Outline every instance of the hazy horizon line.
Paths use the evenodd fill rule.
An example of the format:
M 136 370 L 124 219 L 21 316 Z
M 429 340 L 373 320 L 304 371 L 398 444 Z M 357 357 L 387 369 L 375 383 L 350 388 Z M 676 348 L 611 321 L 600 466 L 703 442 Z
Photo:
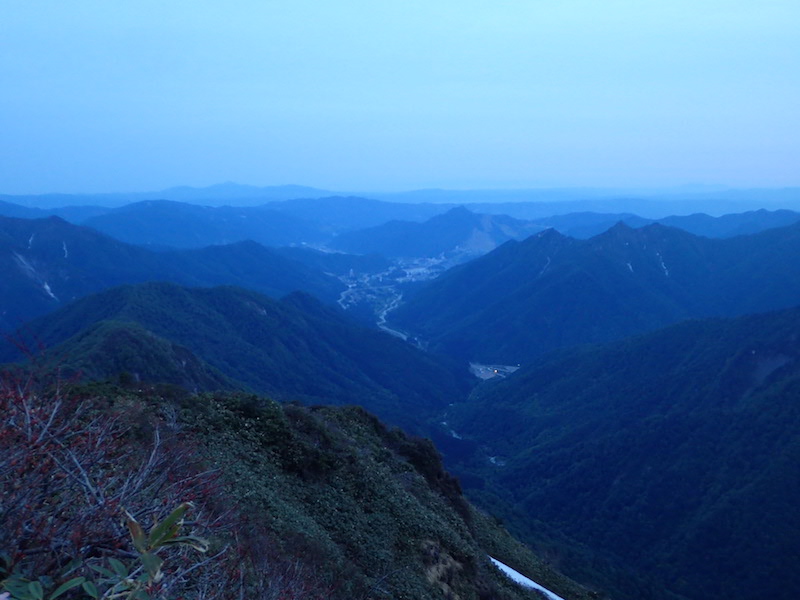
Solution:
M 258 184 L 224 181 L 207 185 L 178 184 L 156 189 L 141 188 L 125 190 L 87 191 L 75 191 L 5 192 L 0 190 L 0 196 L 24 197 L 33 196 L 104 196 L 151 194 L 185 190 L 190 191 L 216 190 L 227 187 L 246 189 L 253 191 L 279 190 L 289 188 L 297 188 L 331 193 L 337 195 L 354 195 L 365 194 L 394 195 L 439 192 L 509 192 L 563 191 L 620 192 L 653 193 L 664 192 L 703 193 L 762 190 L 778 191 L 796 189 L 800 188 L 800 183 L 793 185 L 735 185 L 711 183 L 688 183 L 669 185 L 642 185 L 620 186 L 604 185 L 510 184 L 462 186 L 458 185 L 436 185 L 400 188 L 341 188 L 294 183 Z

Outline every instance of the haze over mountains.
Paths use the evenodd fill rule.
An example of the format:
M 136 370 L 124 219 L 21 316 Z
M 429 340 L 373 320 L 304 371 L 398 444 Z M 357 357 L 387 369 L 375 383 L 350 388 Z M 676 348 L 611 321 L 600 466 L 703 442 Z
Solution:
M 355 196 L 372 198 L 388 203 L 417 204 L 474 204 L 477 211 L 505 214 L 519 218 L 530 218 L 581 211 L 613 212 L 632 212 L 641 216 L 657 218 L 674 214 L 704 212 L 714 215 L 758 209 L 797 208 L 800 201 L 800 188 L 770 188 L 738 189 L 721 186 L 688 186 L 660 189 L 566 188 L 462 190 L 428 189 L 397 192 L 333 191 L 298 185 L 288 185 L 259 187 L 228 182 L 201 188 L 182 186 L 158 191 L 130 193 L 76 194 L 0 195 L 0 201 L 30 207 L 49 209 L 70 206 L 91 206 L 111 208 L 148 200 L 168 200 L 214 206 L 256 206 L 285 200 L 326 198 L 336 196 Z
M 15 329 L 23 321 L 50 311 L 73 300 L 115 285 L 148 281 L 171 281 L 194 286 L 221 285 L 243 285 L 266 294 L 280 296 L 295 290 L 305 290 L 329 301 L 335 301 L 344 286 L 334 278 L 254 242 L 246 242 L 225 246 L 212 246 L 195 250 L 156 252 L 123 243 L 89 228 L 72 225 L 58 218 L 28 220 L 0 217 L 0 267 L 3 304 L 0 325 L 4 329 Z
M 334 249 L 359 254 L 375 253 L 394 258 L 431 257 L 450 254 L 464 259 L 484 254 L 510 239 L 522 239 L 542 228 L 538 225 L 504 216 L 478 215 L 461 206 L 421 223 L 394 220 L 378 226 L 339 235 L 330 244 Z
M 649 215 L 628 211 L 632 201 L 589 193 L 549 203 L 481 204 L 482 193 L 466 193 L 458 203 L 394 202 L 304 190 L 282 190 L 309 196 L 266 200 L 262 190 L 223 186 L 206 191 L 218 206 L 188 204 L 196 190 L 175 191 L 172 199 L 141 199 L 121 207 L 71 207 L 70 222 L 17 205 L 0 204 L 0 233 L 0 326 L 29 348 L 46 347 L 43 360 L 55 361 L 64 371 L 141 388 L 167 382 L 195 393 L 213 390 L 241 391 L 312 404 L 358 404 L 394 425 L 433 438 L 473 499 L 569 573 L 611 598 L 670 600 L 792 598 L 798 586 L 791 557 L 800 552 L 795 515 L 800 458 L 795 451 L 800 282 L 800 212 L 763 209 L 782 193 L 766 196 L 762 209 L 718 216 L 699 214 Z M 349 441 L 334 453 L 327 440 L 337 438 L 336 419 L 349 437 L 365 425 L 361 417 L 331 411 L 320 423 L 312 410 L 287 408 L 302 440 L 303 465 L 285 459 L 300 472 L 306 500 L 340 472 Z M 465 509 L 450 477 L 437 469 L 425 447 L 403 445 L 428 472 L 428 482 L 464 519 Z M 341 532 L 323 542 L 327 555 L 364 561 L 350 539 Z M 485 579 L 481 565 L 465 549 L 463 590 Z M 193 417 L 208 426 L 202 411 L 224 410 L 192 395 Z M 484 382 L 467 374 L 470 361 L 500 374 Z M 609 212 L 557 212 L 553 208 L 597 206 L 617 207 Z M 21 360 L 17 347 L 10 342 L 0 347 L 0 361 Z M 561 583 L 567 599 L 588 597 L 588 591 Z M 378 429 L 363 442 L 394 444 Z M 454 196 L 433 191 L 413 197 L 446 200 Z M 280 491 L 269 489 L 270 506 L 281 506 Z M 288 450 L 271 440 L 271 459 Z M 318 523 L 311 538 L 330 535 Z M 261 408 L 245 409 L 257 421 Z M 522 365 L 513 375 L 502 365 Z
M 170 200 L 180 202 L 192 202 L 215 206 L 234 205 L 241 206 L 262 204 L 266 202 L 298 198 L 310 198 L 332 196 L 332 192 L 305 186 L 293 185 L 258 187 L 227 182 L 202 188 L 182 186 L 151 192 L 88 194 L 45 194 L 21 196 L 0 195 L 0 200 L 42 209 L 48 209 L 82 205 L 112 208 L 134 203 L 151 200 Z
M 143 194 L 116 207 L 78 204 L 40 208 L 36 198 L 5 196 L 0 201 L 0 215 L 25 218 L 61 217 L 70 222 L 91 226 L 124 241 L 151 246 L 200 247 L 211 244 L 223 244 L 249 239 L 268 245 L 325 244 L 338 234 L 358 235 L 357 230 L 386 226 L 389 221 L 399 221 L 391 235 L 411 235 L 410 224 L 423 222 L 457 208 L 468 205 L 470 212 L 519 221 L 513 227 L 527 226 L 529 234 L 539 228 L 553 227 L 566 235 L 585 239 L 601 233 L 620 220 L 636 228 L 656 221 L 709 237 L 727 237 L 750 233 L 795 222 L 798 214 L 788 208 L 800 207 L 800 195 L 788 190 L 774 202 L 775 210 L 768 211 L 757 203 L 758 210 L 742 211 L 751 204 L 731 205 L 736 214 L 698 213 L 698 205 L 674 206 L 667 200 L 650 200 L 662 206 L 650 217 L 636 210 L 649 202 L 641 198 L 620 200 L 613 197 L 598 200 L 550 202 L 469 202 L 470 194 L 447 195 L 458 202 L 436 203 L 417 203 L 381 201 L 365 197 L 324 195 L 322 191 L 300 199 L 272 200 L 268 187 L 263 203 L 249 204 L 240 199 L 228 197 L 229 204 L 217 205 L 212 201 L 231 186 L 211 187 L 204 198 L 203 189 L 188 193 Z M 243 186 L 245 195 L 259 189 Z
M 518 364 L 550 350 L 577 344 L 603 342 L 662 326 L 685 318 L 742 314 L 792 306 L 800 296 L 800 265 L 790 257 L 800 256 L 800 224 L 718 241 L 700 237 L 670 227 L 651 225 L 635 230 L 620 223 L 604 233 L 585 241 L 568 238 L 550 229 L 520 242 L 509 242 L 489 254 L 450 271 L 425 286 L 389 316 L 392 324 L 430 343 L 432 349 L 473 361 Z
M 728 214 L 716 217 L 701 213 L 665 217 L 658 219 L 646 219 L 635 214 L 583 213 L 572 213 L 539 219 L 535 222 L 545 227 L 551 227 L 568 236 L 585 239 L 602 233 L 618 222 L 622 222 L 636 229 L 652 223 L 659 223 L 681 229 L 700 236 L 715 238 L 724 238 L 755 233 L 767 229 L 790 225 L 800 220 L 800 213 L 785 209 L 770 211 L 760 209 L 742 213 Z
M 194 248 L 212 245 L 222 245 L 244 240 L 250 240 L 270 246 L 280 246 L 298 242 L 309 243 L 320 243 L 326 238 L 315 228 L 298 219 L 267 209 L 232 207 L 208 207 L 162 200 L 152 200 L 125 206 L 85 220 L 83 224 L 103 232 L 125 242 L 148 246 L 163 247 Z

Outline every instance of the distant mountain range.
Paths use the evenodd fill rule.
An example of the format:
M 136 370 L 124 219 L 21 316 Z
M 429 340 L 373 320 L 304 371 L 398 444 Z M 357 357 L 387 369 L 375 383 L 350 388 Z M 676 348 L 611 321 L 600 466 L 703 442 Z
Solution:
M 0 329 L 17 329 L 21 322 L 53 310 L 85 295 L 120 284 L 162 280 L 195 286 L 204 286 L 225 284 L 243 286 L 274 296 L 281 296 L 295 290 L 306 291 L 334 303 L 344 286 L 336 278 L 253 242 L 183 251 L 155 252 L 123 243 L 89 228 L 72 225 L 56 217 L 34 220 L 0 217 Z
M 158 191 L 122 193 L 15 195 L 0 194 L 0 208 L 5 203 L 43 209 L 84 206 L 111 208 L 148 200 L 168 200 L 214 206 L 257 206 L 278 201 L 345 196 L 355 196 L 399 204 L 443 204 L 453 206 L 469 204 L 475 212 L 506 215 L 525 220 L 572 212 L 634 213 L 647 218 L 661 218 L 671 215 L 685 215 L 701 212 L 716 216 L 758 209 L 800 209 L 800 188 L 774 188 L 732 189 L 721 186 L 690 186 L 662 189 L 561 188 L 479 189 L 454 190 L 450 189 L 426 189 L 401 192 L 333 191 L 299 185 L 255 186 L 228 182 L 204 187 L 181 186 Z M 25 216 L 36 217 L 47 216 L 30 214 Z M 418 220 L 397 216 L 405 220 Z
M 317 246 L 332 243 L 335 247 L 364 252 L 382 249 L 387 255 L 398 256 L 402 250 L 426 257 L 461 245 L 472 252 L 487 251 L 504 238 L 517 239 L 540 229 L 552 227 L 570 237 L 587 238 L 601 233 L 621 220 L 634 228 L 659 222 L 709 237 L 727 237 L 753 233 L 769 228 L 788 225 L 800 219 L 800 213 L 787 210 L 762 210 L 712 217 L 705 214 L 647 218 L 649 201 L 631 200 L 621 204 L 600 206 L 597 201 L 473 203 L 468 205 L 470 212 L 483 215 L 483 222 L 467 223 L 468 215 L 451 216 L 449 224 L 436 218 L 461 205 L 450 203 L 400 203 L 357 197 L 310 197 L 288 200 L 263 199 L 263 205 L 215 206 L 194 197 L 190 189 L 170 195 L 178 200 L 151 199 L 140 200 L 115 208 L 94 205 L 35 208 L 0 200 L 0 215 L 24 218 L 60 217 L 72 223 L 90 226 L 124 241 L 154 248 L 169 247 L 189 248 L 251 240 L 270 246 L 311 244 Z M 208 188 L 208 196 L 223 198 L 237 186 Z M 240 193 L 257 195 L 259 189 L 245 187 Z M 419 224 L 432 219 L 431 223 L 420 229 Z M 417 234 L 424 236 L 424 242 L 417 240 Z
M 661 223 L 701 236 L 713 238 L 725 238 L 756 233 L 768 229 L 790 225 L 800 221 L 800 213 L 787 210 L 769 211 L 763 210 L 713 217 L 703 214 L 668 217 L 656 220 L 643 218 L 633 214 L 573 213 L 525 221 L 502 215 L 477 213 L 464 207 L 457 207 L 422 222 L 392 220 L 381 225 L 340 234 L 327 244 L 331 248 L 349 253 L 362 254 L 373 253 L 394 258 L 413 258 L 442 256 L 455 257 L 463 261 L 485 254 L 505 242 L 513 239 L 518 241 L 550 227 L 570 237 L 585 239 L 602 233 L 621 222 L 634 228 L 640 228 L 650 224 Z
M 534 223 L 521 221 L 502 215 L 480 215 L 461 207 L 456 207 L 443 214 L 437 215 L 422 223 L 403 221 L 393 221 L 371 228 L 341 234 L 329 243 L 332 248 L 352 253 L 361 254 L 375 253 L 394 258 L 433 257 L 441 255 L 460 258 L 464 260 L 485 254 L 510 239 L 523 239 L 536 232 L 541 231 L 542 227 Z
M 392 220 L 420 222 L 449 210 L 452 206 L 423 203 L 406 203 L 382 201 L 356 196 L 337 196 L 311 199 L 300 199 L 270 203 L 266 208 L 279 211 L 313 224 L 331 236 L 339 233 L 377 226 Z
M 792 306 L 800 302 L 800 264 L 788 257 L 800 256 L 800 224 L 751 235 L 715 241 L 672 228 L 653 224 L 637 230 L 621 224 L 590 240 L 575 240 L 549 229 L 522 242 L 510 241 L 483 257 L 449 271 L 428 283 L 388 317 L 393 327 L 407 331 L 429 342 L 432 349 L 449 355 L 482 362 L 521 363 L 552 349 L 578 344 L 609 341 L 693 317 L 743 314 Z
M 323 244 L 339 233 L 381 224 L 392 219 L 402 218 L 414 220 L 423 220 L 446 210 L 446 207 L 386 203 L 362 198 L 326 197 L 328 198 L 274 202 L 256 207 L 213 207 L 170 201 L 146 201 L 124 206 L 84 220 L 82 224 L 95 228 L 121 240 L 142 245 L 182 247 L 198 247 L 214 244 L 222 244 L 249 239 L 270 246 L 282 246 L 306 244 Z
M 730 189 L 718 186 L 685 186 L 668 189 L 539 188 L 535 189 L 455 190 L 439 189 L 417 190 L 407 192 L 364 194 L 370 197 L 393 202 L 432 203 L 457 205 L 468 204 L 471 209 L 481 213 L 504 214 L 520 219 L 531 220 L 547 216 L 577 212 L 632 213 L 645 217 L 657 219 L 672 215 L 686 215 L 702 212 L 715 216 L 765 208 L 800 210 L 800 188 Z
M 26 206 L 0 200 L 0 216 L 31 219 L 44 218 L 52 216 L 57 216 L 73 223 L 79 223 L 88 218 L 99 215 L 104 214 L 110 210 L 109 208 L 89 205 L 75 206 L 70 206 L 51 208 L 39 208 Z
M 214 384 L 229 389 L 231 381 L 277 399 L 344 404 L 358 403 L 390 422 L 416 430 L 432 415 L 467 394 L 470 386 L 468 373 L 380 331 L 368 329 L 354 323 L 340 311 L 328 308 L 305 294 L 291 294 L 278 302 L 251 291 L 229 287 L 205 289 L 187 288 L 167 283 L 151 283 L 119 287 L 80 299 L 51 314 L 28 323 L 14 337 L 35 350 L 40 343 L 49 348 L 57 346 L 56 353 L 73 372 L 81 370 L 106 370 L 97 376 L 116 376 L 121 365 L 139 380 L 160 381 L 166 364 L 176 362 L 159 358 L 179 351 L 175 347 L 165 348 L 164 343 L 181 346 L 196 356 L 193 369 Z M 7 342 L 0 351 L 0 361 L 14 361 L 22 358 L 15 346 Z M 163 341 L 149 348 L 141 343 L 143 331 Z M 186 375 L 193 387 L 205 387 L 200 377 Z M 93 361 L 102 348 L 103 359 L 100 363 Z M 134 324 L 133 329 L 121 329 L 122 324 Z M 112 335 L 119 345 L 108 342 Z
M 336 195 L 329 191 L 305 186 L 293 185 L 259 187 L 228 182 L 201 188 L 182 186 L 159 191 L 123 193 L 22 195 L 19 196 L 0 195 L 0 201 L 46 209 L 69 206 L 85 205 L 103 207 L 119 207 L 128 204 L 150 200 L 169 200 L 194 203 L 212 206 L 254 206 L 264 204 L 268 202 L 298 198 L 315 198 Z
M 661 592 L 632 588 L 614 594 L 611 580 L 603 585 L 614 597 L 755 600 L 770 598 L 792 600 L 800 587 L 795 558 L 800 550 L 800 515 L 795 506 L 800 493 L 800 402 L 800 307 L 784 311 L 737 318 L 691 321 L 603 347 L 568 350 L 545 356 L 506 379 L 479 387 L 468 402 L 448 410 L 448 425 L 458 432 L 461 454 L 451 453 L 450 462 L 480 504 L 499 508 L 517 532 L 527 531 L 529 538 L 565 535 L 599 553 L 582 561 L 585 568 L 600 555 L 613 558 L 617 567 L 601 569 L 606 575 L 632 567 L 643 581 L 653 575 Z
M 584 239 L 603 233 L 619 221 L 637 229 L 649 224 L 658 223 L 682 229 L 696 235 L 713 238 L 725 238 L 752 234 L 772 228 L 787 226 L 800 221 L 800 212 L 781 210 L 769 211 L 761 208 L 760 210 L 730 214 L 714 217 L 704 214 L 694 214 L 682 216 L 671 216 L 658 219 L 647 219 L 634 214 L 584 213 L 569 213 L 538 219 L 534 222 L 545 227 L 551 227 L 568 236 Z
M 327 240 L 327 236 L 317 228 L 291 215 L 261 207 L 257 208 L 241 207 L 213 207 L 163 200 L 148 200 L 112 210 L 104 214 L 86 219 L 81 223 L 127 243 L 155 247 L 196 248 L 213 245 L 221 245 L 246 240 L 251 240 L 267 246 L 278 246 L 302 243 L 318 244 Z
M 394 220 L 373 227 L 342 233 L 328 243 L 329 247 L 349 253 L 375 253 L 390 257 L 432 257 L 442 255 L 459 256 L 466 259 L 482 255 L 508 240 L 521 240 L 544 229 L 552 228 L 570 237 L 585 239 L 602 233 L 621 222 L 635 229 L 656 223 L 667 225 L 701 236 L 713 238 L 725 238 L 751 234 L 773 228 L 786 226 L 800 221 L 800 212 L 785 210 L 769 211 L 761 210 L 714 217 L 704 214 L 648 219 L 633 214 L 587 213 L 569 213 L 523 221 L 505 215 L 476 213 L 474 205 L 468 209 L 460 205 L 423 222 Z

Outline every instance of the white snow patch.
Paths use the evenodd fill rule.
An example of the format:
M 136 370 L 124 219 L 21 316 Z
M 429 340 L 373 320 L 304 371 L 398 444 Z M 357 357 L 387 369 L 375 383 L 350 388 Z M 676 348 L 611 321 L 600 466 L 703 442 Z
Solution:
M 551 259 L 548 255 L 546 263 L 543 267 L 539 273 L 537 277 L 541 277 L 548 269 L 551 263 Z
M 35 237 L 35 232 L 33 235 L 32 233 L 28 241 L 28 248 L 29 250 L 32 246 L 33 241 Z
M 659 260 L 661 267 L 663 270 L 666 276 L 669 277 L 669 271 L 665 264 L 663 259 L 660 253 L 656 251 L 656 254 Z
M 443 421 L 442 420 L 441 425 L 446 428 L 448 432 L 451 436 L 452 437 L 456 439 L 463 439 L 460 435 L 451 428 L 449 426 L 447 421 Z
M 630 262 L 627 262 L 626 264 L 629 270 L 630 270 L 633 274 L 634 270 Z
M 26 258 L 22 256 L 16 252 L 12 252 L 18 265 L 28 276 L 34 279 L 38 279 L 38 275 L 35 269 Z
M 489 557 L 493 564 L 497 567 L 507 576 L 521 586 L 531 588 L 541 592 L 550 600 L 564 600 L 563 598 L 554 593 L 537 583 L 526 577 L 510 567 L 490 556 Z
M 64 254 L 64 258 L 67 259 L 68 257 L 68 251 L 67 246 L 65 242 L 62 242 L 62 246 Z
M 43 282 L 43 288 L 44 290 L 49 296 L 57 301 L 59 301 L 59 300 L 53 293 L 48 283 L 46 282 L 47 281 Z

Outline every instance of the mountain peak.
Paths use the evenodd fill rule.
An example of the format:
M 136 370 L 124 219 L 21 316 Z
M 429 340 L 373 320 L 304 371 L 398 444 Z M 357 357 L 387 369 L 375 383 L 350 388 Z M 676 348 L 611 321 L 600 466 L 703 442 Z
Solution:
M 459 205 L 447 211 L 444 215 L 473 215 L 475 214 L 464 206 L 463 205 Z
M 560 243 L 573 239 L 568 236 L 564 235 L 554 228 L 550 227 L 539 232 L 533 234 L 521 242 L 526 245 L 538 245 L 543 243 L 547 243 L 551 244 L 556 243 Z
M 628 232 L 634 229 L 631 227 L 622 220 L 619 220 L 608 230 L 615 233 L 620 232 Z
M 617 223 L 604 232 L 589 239 L 600 241 L 606 241 L 613 240 L 627 242 L 638 241 L 642 242 L 653 241 L 667 237 L 679 239 L 682 238 L 692 238 L 697 237 L 692 234 L 680 229 L 659 223 L 651 223 L 641 227 L 632 227 L 623 221 L 618 221 Z
M 565 239 L 569 236 L 564 235 L 554 228 L 550 227 L 530 237 L 542 239 Z

